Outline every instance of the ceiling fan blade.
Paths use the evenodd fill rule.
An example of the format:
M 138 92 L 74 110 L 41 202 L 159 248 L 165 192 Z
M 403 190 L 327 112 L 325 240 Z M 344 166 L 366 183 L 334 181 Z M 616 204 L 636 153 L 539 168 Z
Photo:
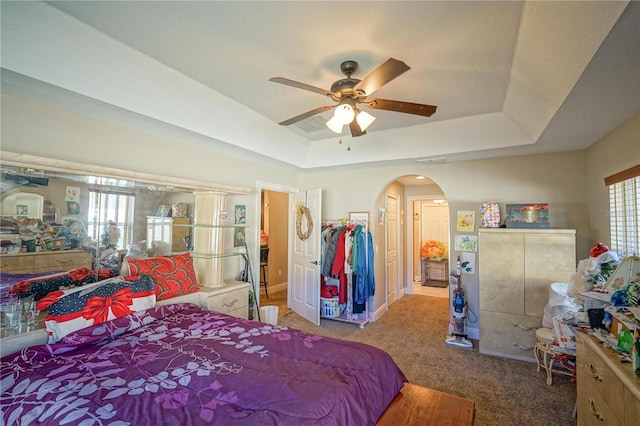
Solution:
M 273 77 L 268 80 L 274 82 L 293 87 L 313 92 L 318 93 L 322 95 L 328 96 L 332 96 L 334 94 L 329 90 L 324 89 L 304 83 L 296 81 L 282 77 Z
M 283 121 L 278 124 L 285 126 L 293 124 L 297 122 L 329 110 L 336 106 L 322 106 L 313 109 L 284 121 Z
M 358 83 L 353 88 L 356 93 L 361 93 L 365 95 L 370 95 L 384 85 L 410 69 L 408 65 L 402 61 L 397 60 L 393 58 L 390 58 L 365 77 Z
M 370 108 L 377 109 L 386 110 L 417 115 L 429 117 L 436 112 L 437 106 L 413 103 L 409 102 L 399 101 L 384 99 L 373 99 L 365 102 Z
M 354 119 L 349 125 L 350 130 L 352 137 L 356 137 L 361 136 L 366 134 L 366 130 L 361 130 L 360 126 L 356 119 L 354 117 Z

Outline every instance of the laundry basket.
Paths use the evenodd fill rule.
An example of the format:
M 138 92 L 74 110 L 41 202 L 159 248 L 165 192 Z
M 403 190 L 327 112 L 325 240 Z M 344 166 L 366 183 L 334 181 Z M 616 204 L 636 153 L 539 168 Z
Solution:
M 321 297 L 321 310 L 320 315 L 324 317 L 337 317 L 341 314 L 340 310 L 339 301 L 338 297 L 329 298 L 325 298 Z

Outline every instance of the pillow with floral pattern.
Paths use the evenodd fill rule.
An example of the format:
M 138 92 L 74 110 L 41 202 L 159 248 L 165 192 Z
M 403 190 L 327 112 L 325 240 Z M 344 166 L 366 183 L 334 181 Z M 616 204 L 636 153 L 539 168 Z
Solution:
M 158 301 L 198 291 L 197 280 L 192 259 L 190 253 L 189 253 L 138 259 L 134 258 L 128 258 L 129 270 L 131 275 L 150 275 L 156 284 L 156 298 Z

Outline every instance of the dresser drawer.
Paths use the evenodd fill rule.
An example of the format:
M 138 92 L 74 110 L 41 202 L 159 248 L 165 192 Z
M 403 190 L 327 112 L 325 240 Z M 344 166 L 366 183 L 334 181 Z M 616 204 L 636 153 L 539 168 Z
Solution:
M 581 426 L 623 426 L 597 390 L 592 386 L 585 369 L 578 369 L 577 374 L 577 407 L 578 424 Z
M 41 272 L 57 270 L 69 270 L 79 268 L 91 268 L 91 256 L 89 252 L 73 251 L 75 252 L 70 252 L 42 253 L 38 256 L 34 256 L 34 261 L 33 268 L 34 272 Z
M 234 309 L 228 312 L 226 312 L 227 314 L 232 316 L 244 319 L 248 319 L 248 303 L 247 305 Z
M 578 373 L 580 374 L 578 383 L 583 384 L 587 381 L 591 387 L 598 394 L 611 410 L 619 416 L 619 422 L 624 421 L 621 415 L 624 411 L 624 387 L 621 381 L 615 374 L 606 364 L 603 359 L 593 352 L 590 347 L 586 347 L 584 352 L 579 354 L 577 362 Z
M 207 309 L 222 313 L 231 313 L 231 312 L 242 308 L 245 312 L 243 317 L 246 318 L 248 310 L 248 292 L 247 288 L 242 288 L 215 295 L 207 299 Z
M 33 271 L 34 257 L 36 256 L 28 255 L 23 255 L 17 254 L 12 256 L 9 255 L 0 257 L 0 271 L 7 273 L 30 273 Z
M 491 330 L 503 333 L 521 334 L 528 335 L 533 335 L 535 340 L 535 333 L 537 329 L 542 327 L 542 319 L 541 317 L 512 314 L 502 312 L 482 311 L 480 315 L 482 320 L 481 327 L 482 329 Z
M 640 400 L 633 394 L 629 388 L 624 388 L 624 399 L 625 415 L 624 426 L 632 426 L 640 424 Z
M 509 355 L 514 355 L 518 357 L 529 358 L 535 358 L 533 350 L 536 341 L 535 332 L 530 334 L 500 332 L 492 330 L 486 330 L 482 329 L 480 332 L 480 343 L 479 348 L 481 353 L 488 353 L 495 354 L 499 353 Z

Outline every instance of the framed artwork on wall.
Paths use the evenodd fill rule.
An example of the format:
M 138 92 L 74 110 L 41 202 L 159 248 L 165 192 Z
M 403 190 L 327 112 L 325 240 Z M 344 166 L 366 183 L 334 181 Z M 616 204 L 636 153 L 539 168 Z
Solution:
M 370 223 L 369 222 L 369 212 L 349 212 L 349 221 L 363 222 L 366 224 Z
M 457 211 L 457 231 L 462 232 L 474 232 L 475 228 L 475 211 Z
M 506 204 L 506 221 L 507 228 L 549 228 L 549 207 L 547 203 L 534 203 L 530 204 Z

